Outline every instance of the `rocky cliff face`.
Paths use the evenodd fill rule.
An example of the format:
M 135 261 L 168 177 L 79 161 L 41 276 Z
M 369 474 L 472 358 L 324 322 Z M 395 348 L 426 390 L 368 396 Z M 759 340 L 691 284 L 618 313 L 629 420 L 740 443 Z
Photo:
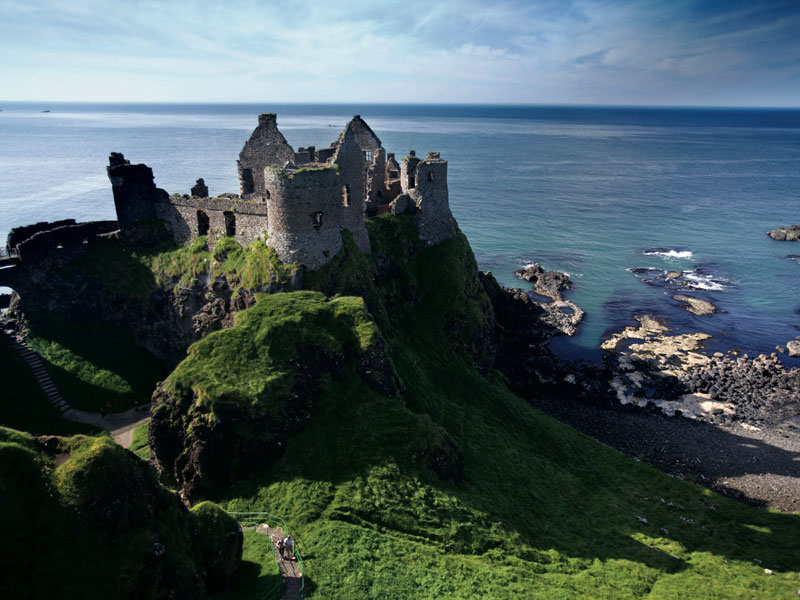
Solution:
M 203 238 L 186 248 L 176 249 L 165 243 L 163 232 L 157 229 L 156 234 L 142 226 L 143 230 L 99 241 L 80 252 L 49 252 L 35 261 L 23 262 L 18 268 L 19 294 L 9 317 L 22 319 L 26 313 L 54 313 L 74 322 L 90 322 L 98 319 L 132 332 L 136 342 L 173 368 L 186 356 L 187 347 L 212 332 L 232 326 L 234 314 L 256 303 L 256 295 L 286 291 L 300 287 L 301 273 L 293 267 L 283 267 L 263 244 L 244 250 L 230 239 L 209 248 Z

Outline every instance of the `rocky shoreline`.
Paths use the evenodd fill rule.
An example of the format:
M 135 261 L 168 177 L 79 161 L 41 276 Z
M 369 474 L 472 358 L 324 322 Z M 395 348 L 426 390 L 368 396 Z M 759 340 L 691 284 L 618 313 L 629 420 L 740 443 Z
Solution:
M 780 355 L 797 356 L 800 340 L 792 340 L 769 355 L 751 356 L 734 351 L 709 353 L 704 346 L 713 337 L 706 332 L 673 332 L 667 322 L 654 314 L 635 315 L 636 324 L 611 335 L 600 346 L 605 351 L 602 365 L 560 361 L 552 356 L 538 356 L 539 386 L 517 380 L 515 387 L 531 404 L 602 442 L 679 477 L 689 479 L 744 502 L 790 512 L 800 510 L 800 368 L 786 368 Z M 563 301 L 561 291 L 570 287 L 569 277 L 534 265 L 516 271 L 515 276 L 533 283 L 533 292 Z M 676 294 L 673 299 L 686 303 L 685 309 L 698 315 L 711 315 L 717 310 L 711 302 Z M 554 328 L 557 332 L 575 334 L 578 322 Z M 536 302 L 537 306 L 546 311 L 548 302 Z M 545 323 L 552 311 L 538 318 Z

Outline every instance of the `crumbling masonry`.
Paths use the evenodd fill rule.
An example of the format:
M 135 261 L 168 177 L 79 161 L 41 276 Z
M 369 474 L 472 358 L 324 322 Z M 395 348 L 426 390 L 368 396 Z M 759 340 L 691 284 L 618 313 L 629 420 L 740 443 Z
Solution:
M 201 178 L 187 195 L 170 195 L 155 186 L 152 170 L 143 164 L 132 165 L 120 153 L 112 153 L 108 169 L 120 230 L 130 229 L 137 221 L 159 220 L 167 224 L 176 242 L 184 243 L 193 238 L 205 235 L 212 241 L 222 237 L 233 237 L 243 246 L 260 238 L 273 248 L 285 263 L 297 263 L 315 271 L 334 257 L 342 245 L 341 229 L 349 230 L 362 252 L 370 252 L 365 218 L 390 212 L 397 214 L 408 211 L 412 213 L 422 239 L 429 245 L 440 243 L 454 234 L 456 227 L 449 206 L 447 179 L 447 162 L 432 152 L 424 159 L 417 158 L 413 150 L 399 165 L 393 154 L 386 154 L 380 140 L 360 116 L 354 116 L 332 146 L 318 150 L 314 147 L 293 149 L 278 129 L 275 114 L 262 114 L 254 131 L 240 153 L 238 163 L 240 193 L 208 197 L 208 189 Z

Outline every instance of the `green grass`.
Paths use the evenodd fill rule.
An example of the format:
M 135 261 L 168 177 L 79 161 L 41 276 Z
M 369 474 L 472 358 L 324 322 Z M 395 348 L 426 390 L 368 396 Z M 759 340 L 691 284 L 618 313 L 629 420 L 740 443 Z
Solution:
M 148 437 L 150 420 L 148 420 L 141 424 L 134 429 L 131 445 L 129 450 L 141 458 L 149 462 L 151 454 Z
M 267 511 L 283 516 L 294 532 L 306 565 L 306 598 L 370 598 L 503 599 L 537 598 L 790 598 L 800 589 L 800 517 L 746 507 L 634 461 L 531 408 L 501 383 L 478 375 L 491 358 L 492 309 L 475 276 L 476 264 L 465 238 L 459 235 L 438 246 L 423 248 L 408 217 L 387 215 L 368 222 L 373 257 L 363 256 L 347 235 L 340 255 L 305 281 L 334 299 L 311 292 L 270 296 L 238 315 L 235 328 L 213 334 L 192 347 L 191 355 L 170 377 L 166 385 L 191 390 L 203 407 L 233 401 L 258 411 L 273 410 L 291 387 L 298 342 L 345 356 L 339 376 L 322 375 L 310 422 L 288 441 L 284 456 L 264 473 L 234 485 L 221 500 L 230 511 Z M 32 440 L 9 433 L 0 442 L 0 475 L 14 482 L 2 516 L 10 523 L 36 523 L 42 530 L 4 528 L 9 544 L 26 551 L 2 562 L 8 572 L 42 573 L 43 565 L 59 564 L 40 585 L 53 581 L 74 591 L 79 577 L 90 578 L 92 568 L 104 574 L 115 559 L 126 569 L 139 553 L 139 538 L 125 538 L 126 554 L 112 552 L 73 571 L 60 568 L 66 557 L 106 547 L 100 532 L 66 548 L 57 543 L 64 524 L 41 507 L 25 504 L 24 497 L 54 498 L 84 518 L 102 518 L 88 507 L 116 506 L 115 519 L 135 519 L 139 512 L 114 504 L 104 483 L 130 481 L 140 490 L 143 476 L 120 456 L 106 437 L 73 441 L 72 467 L 58 467 L 36 453 Z M 197 244 L 168 257 L 140 259 L 154 278 L 164 276 L 163 285 L 190 284 L 209 264 L 212 272 L 234 272 L 244 280 L 247 263 L 254 281 L 268 282 L 275 274 L 266 250 L 257 248 L 249 263 L 233 243 L 220 241 L 212 254 Z M 383 397 L 356 373 L 356 358 L 381 335 L 402 385 L 402 397 Z M 237 575 L 237 595 L 253 597 L 276 580 L 269 543 L 248 533 L 245 564 Z M 463 450 L 465 483 L 442 483 L 427 466 L 430 452 L 448 436 Z M 170 513 L 147 513 L 151 522 L 167 528 L 187 559 L 193 555 Z M 207 531 L 217 531 L 213 517 Z M 42 476 L 29 476 L 34 466 Z
M 201 277 L 213 278 L 221 275 L 225 276 L 235 295 L 241 287 L 253 290 L 257 290 L 272 283 L 282 286 L 288 286 L 292 273 L 298 266 L 294 264 L 284 265 L 273 248 L 267 246 L 263 240 L 257 240 L 244 248 L 232 238 L 223 238 L 215 242 L 213 252 L 209 250 L 206 237 L 202 236 L 192 241 L 188 246 L 143 257 L 142 259 L 155 276 L 157 284 L 165 289 L 175 286 L 191 287 L 197 285 Z
M 473 260 L 462 237 L 416 253 L 390 280 L 379 281 L 369 304 L 390 303 L 390 354 L 405 386 L 407 407 L 370 391 L 354 376 L 327 383 L 306 428 L 290 440 L 284 457 L 256 482 L 240 482 L 226 494 L 228 510 L 263 510 L 282 515 L 295 531 L 306 562 L 309 598 L 771 598 L 792 597 L 800 587 L 800 517 L 742 506 L 692 484 L 674 479 L 600 444 L 531 408 L 497 381 L 493 383 L 475 373 L 474 361 L 482 356 L 479 340 L 487 322 L 487 305 L 466 269 Z M 447 432 L 464 451 L 465 484 L 443 484 L 414 457 L 426 422 Z M 390 253 L 402 252 L 403 243 L 391 244 L 391 235 L 402 233 L 403 225 L 392 218 L 372 228 L 374 250 L 376 227 Z
M 0 378 L 3 382 L 3 392 L 0 396 L 0 425 L 38 435 L 66 435 L 97 432 L 97 428 L 85 424 L 72 422 L 61 417 L 60 412 L 51 405 L 43 392 L 39 387 L 29 367 L 14 352 L 8 338 L 4 335 L 0 335 Z
M 130 333 L 100 321 L 85 323 L 69 320 L 54 313 L 44 315 L 28 313 L 27 317 L 29 325 L 28 340 L 30 345 L 43 359 L 53 380 L 62 396 L 74 408 L 95 412 L 110 402 L 113 412 L 120 412 L 133 407 L 136 400 L 140 405 L 148 403 L 156 383 L 166 375 L 164 366 L 144 349 L 136 345 Z
M 263 600 L 270 597 L 265 594 L 270 591 L 278 589 L 281 577 L 279 569 L 274 559 L 270 540 L 264 535 L 247 529 L 244 533 L 244 541 L 242 561 L 236 573 L 231 589 L 216 596 L 217 600 Z
M 343 346 L 351 346 L 358 351 L 364 351 L 371 346 L 379 335 L 360 298 L 340 297 L 330 300 L 318 292 L 296 292 L 266 296 L 250 309 L 237 314 L 234 328 L 213 333 L 190 347 L 187 358 L 171 373 L 164 383 L 164 388 L 171 393 L 190 389 L 197 404 L 211 410 L 217 402 L 234 403 L 248 407 L 254 413 L 279 414 L 282 406 L 291 394 L 299 346 L 312 347 L 332 355 L 342 351 Z
M 57 439 L 52 454 L 44 453 L 31 436 L 0 427 L 0 487 L 3 505 L 0 515 L 0 556 L 5 574 L 0 580 L 0 598 L 39 598 L 92 599 L 128 597 L 161 599 L 170 588 L 176 597 L 198 597 L 202 592 L 202 578 L 212 578 L 216 553 L 227 532 L 238 528 L 236 522 L 214 505 L 202 504 L 191 512 L 186 511 L 178 499 L 159 485 L 153 469 L 114 443 L 108 435 L 93 437 L 79 436 Z M 160 544 L 164 552 L 154 554 L 154 544 Z

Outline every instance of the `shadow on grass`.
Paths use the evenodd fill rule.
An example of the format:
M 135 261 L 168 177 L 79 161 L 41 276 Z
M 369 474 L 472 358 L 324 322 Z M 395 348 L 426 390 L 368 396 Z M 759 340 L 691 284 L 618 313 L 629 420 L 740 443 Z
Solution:
M 0 379 L 4 388 L 0 396 L 0 424 L 36 435 L 66 435 L 99 433 L 101 430 L 93 426 L 66 420 L 60 414 L 50 403 L 38 385 L 29 367 L 18 358 L 6 336 L 0 332 Z
M 142 405 L 148 402 L 157 382 L 167 375 L 166 367 L 146 351 L 135 343 L 130 333 L 98 320 L 84 323 L 73 321 L 54 315 L 30 314 L 28 318 L 30 329 L 29 337 L 31 344 L 45 362 L 57 387 L 62 395 L 73 408 L 94 412 L 110 402 L 113 412 L 124 411 L 134 406 L 135 401 Z

